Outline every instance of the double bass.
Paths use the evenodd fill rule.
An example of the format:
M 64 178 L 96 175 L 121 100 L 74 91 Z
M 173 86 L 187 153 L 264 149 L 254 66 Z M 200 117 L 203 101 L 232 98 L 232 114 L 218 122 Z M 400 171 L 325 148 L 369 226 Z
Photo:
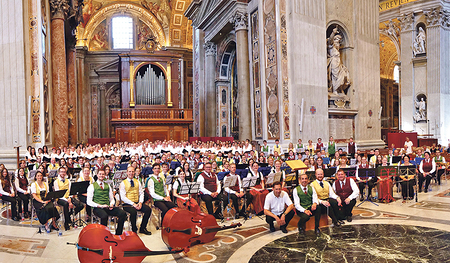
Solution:
M 179 253 L 183 251 L 187 251 L 187 249 L 174 250 L 170 251 L 150 251 L 144 244 L 137 234 L 126 230 L 122 235 L 112 235 L 107 227 L 99 224 L 90 224 L 84 228 L 80 233 L 76 244 L 70 243 L 66 243 L 69 245 L 75 245 L 78 250 L 78 258 L 80 262 L 94 262 L 109 263 L 116 262 L 139 263 L 147 256 Z
M 212 241 L 218 231 L 239 227 L 241 226 L 241 223 L 236 223 L 229 226 L 225 226 L 221 227 L 218 225 L 214 216 L 209 214 L 197 213 L 184 209 L 172 208 L 166 214 L 163 221 L 161 235 L 162 233 L 162 238 L 165 244 L 174 249 L 181 249 L 201 243 L 208 243 Z

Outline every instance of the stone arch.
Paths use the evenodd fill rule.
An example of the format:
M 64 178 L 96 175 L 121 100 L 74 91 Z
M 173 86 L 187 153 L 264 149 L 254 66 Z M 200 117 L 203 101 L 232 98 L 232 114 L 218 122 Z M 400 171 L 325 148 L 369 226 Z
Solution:
M 114 4 L 108 5 L 102 8 L 91 17 L 88 22 L 85 28 L 82 38 L 84 40 L 85 46 L 89 46 L 88 42 L 93 36 L 94 31 L 100 23 L 109 17 L 119 14 L 128 14 L 139 19 L 147 25 L 151 29 L 155 36 L 157 41 L 162 47 L 167 45 L 167 38 L 164 32 L 164 30 L 160 23 L 154 15 L 150 12 L 144 8 L 135 4 L 129 3 L 116 3 Z

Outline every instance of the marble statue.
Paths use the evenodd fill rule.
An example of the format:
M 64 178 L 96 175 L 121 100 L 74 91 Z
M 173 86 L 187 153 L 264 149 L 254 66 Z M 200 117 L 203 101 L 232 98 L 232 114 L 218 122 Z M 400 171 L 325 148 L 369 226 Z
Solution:
M 337 26 L 333 31 L 330 36 L 327 40 L 328 52 L 328 80 L 329 92 L 336 95 L 346 96 L 345 92 L 351 84 L 349 73 L 347 67 L 343 65 L 339 49 L 342 37 L 339 33 Z
M 421 98 L 420 101 L 416 100 L 415 103 L 416 112 L 414 116 L 413 117 L 415 122 L 424 121 L 426 121 L 426 103 L 424 100 L 424 98 Z
M 419 31 L 414 41 L 413 48 L 413 52 L 414 56 L 418 56 L 417 55 L 426 53 L 426 47 L 425 49 L 426 39 L 426 35 L 424 29 L 421 27 L 419 27 Z

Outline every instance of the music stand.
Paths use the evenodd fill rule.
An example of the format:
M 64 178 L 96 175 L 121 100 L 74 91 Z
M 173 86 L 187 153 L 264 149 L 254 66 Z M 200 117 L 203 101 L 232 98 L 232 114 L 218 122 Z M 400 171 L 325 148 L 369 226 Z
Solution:
M 247 197 L 247 191 L 250 187 L 254 187 L 256 184 L 258 177 L 252 176 L 251 177 L 247 177 L 242 180 L 242 187 L 244 190 L 244 208 L 248 207 L 247 206 L 246 204 L 247 200 L 246 195 Z M 248 219 L 248 215 L 246 210 L 245 208 L 244 215 L 244 220 L 246 220 Z
M 358 176 L 360 179 L 364 177 L 366 179 L 365 183 L 368 190 L 368 182 L 370 177 L 376 177 L 377 175 L 377 168 L 363 168 L 357 170 L 358 174 Z M 369 198 L 370 194 L 368 193 L 367 192 L 367 197 L 359 204 L 356 206 L 358 207 L 367 201 L 377 206 L 380 206 L 374 202 Z
M 380 166 L 376 169 L 378 169 L 378 174 L 382 179 L 376 183 L 378 184 L 380 189 L 378 197 L 381 201 L 381 199 L 386 201 L 385 202 L 395 201 L 395 200 L 392 195 L 392 192 L 389 186 L 389 181 L 390 179 L 392 184 L 392 179 L 389 177 L 394 177 L 397 175 L 398 171 L 398 167 L 396 166 Z M 379 196 L 381 195 L 382 183 L 387 180 L 387 194 L 386 192 L 383 196 Z
M 56 199 L 61 198 L 66 194 L 67 190 L 57 190 L 59 191 L 48 192 L 46 196 L 43 199 L 43 201 L 47 201 L 48 200 L 52 201 Z
M 90 185 L 90 181 L 82 181 L 80 182 L 75 182 L 71 184 L 70 191 L 70 195 L 74 196 L 75 195 L 81 195 L 87 193 L 87 189 L 89 186 Z M 72 225 L 83 226 L 88 224 L 83 220 L 81 218 L 81 213 L 78 213 L 78 219 Z
M 296 173 L 291 173 L 287 175 L 286 176 L 285 181 L 286 185 L 290 184 L 290 187 L 293 188 L 294 188 L 294 185 L 296 181 Z
M 35 176 L 38 170 L 31 170 L 29 173 L 28 179 L 29 181 L 33 180 L 33 181 L 35 180 Z
M 398 175 L 401 176 L 405 176 L 409 177 L 410 175 L 414 175 L 414 179 L 416 179 L 416 186 L 417 184 L 417 178 L 416 167 L 415 165 L 412 165 L 408 166 L 399 166 L 398 171 Z M 409 184 L 406 185 L 408 193 L 407 191 L 407 197 L 409 197 Z M 416 191 L 415 195 L 416 199 L 416 202 L 418 202 L 418 194 Z M 410 179 L 408 179 L 408 184 Z
M 238 175 L 232 175 L 230 176 L 226 176 L 224 179 L 224 183 L 223 188 L 228 188 L 232 186 L 235 186 L 236 182 L 238 179 Z M 227 193 L 228 204 L 227 208 L 227 213 L 229 213 L 231 209 L 231 208 L 228 207 L 231 204 L 230 199 L 230 195 L 231 194 Z M 222 216 L 223 214 L 223 209 L 224 211 L 223 204 L 223 199 L 222 202 Z M 234 211 L 237 213 L 238 213 L 238 211 Z
M 269 185 L 275 183 L 275 182 L 279 182 L 281 178 L 282 172 L 278 172 L 276 173 L 270 173 L 267 178 L 266 183 L 267 184 Z
M 307 176 L 309 181 L 311 182 L 315 180 L 316 180 L 315 173 L 315 171 L 306 171 L 305 173 Z
M 178 194 L 183 195 L 188 194 L 188 199 L 189 205 L 188 204 L 188 209 L 189 211 L 191 207 L 190 202 L 191 204 L 191 195 L 194 194 L 198 194 L 200 186 L 200 183 L 196 182 L 187 182 L 186 180 L 186 184 L 182 184 L 180 189 L 180 193 Z

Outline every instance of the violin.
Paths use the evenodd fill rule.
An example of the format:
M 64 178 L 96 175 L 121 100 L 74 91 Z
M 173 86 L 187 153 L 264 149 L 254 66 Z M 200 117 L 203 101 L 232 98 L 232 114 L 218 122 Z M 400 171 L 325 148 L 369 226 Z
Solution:
M 70 243 L 66 243 L 69 245 L 75 245 L 78 250 L 78 258 L 80 262 L 102 262 L 100 263 L 115 262 L 140 263 L 146 256 L 168 254 L 175 254 L 183 251 L 187 252 L 187 249 L 174 250 L 170 251 L 150 251 L 144 244 L 137 234 L 126 230 L 122 235 L 112 235 L 107 227 L 99 224 L 90 224 L 84 228 L 80 233 L 76 244 Z
M 161 235 L 162 233 L 162 238 L 165 244 L 174 249 L 181 249 L 201 243 L 208 243 L 212 241 L 218 231 L 239 227 L 241 226 L 241 223 L 237 223 L 227 226 L 219 227 L 214 216 L 209 214 L 197 213 L 184 209 L 172 208 L 166 214 L 163 221 Z

